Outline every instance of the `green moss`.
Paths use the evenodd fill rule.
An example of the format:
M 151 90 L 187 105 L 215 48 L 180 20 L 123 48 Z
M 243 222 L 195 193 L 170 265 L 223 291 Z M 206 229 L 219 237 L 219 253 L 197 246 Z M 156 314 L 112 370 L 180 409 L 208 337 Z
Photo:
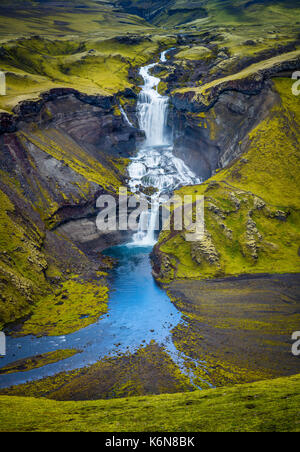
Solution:
M 0 219 L 0 251 L 1 255 L 0 270 L 1 302 L 0 300 L 0 326 L 12 321 L 27 314 L 31 311 L 31 303 L 35 297 L 39 297 L 48 287 L 44 276 L 44 272 L 47 267 L 47 263 L 44 255 L 41 250 L 43 234 L 28 221 L 27 225 L 19 214 L 10 200 L 1 190 L 0 192 L 0 204 L 1 208 Z
M 30 358 L 26 358 L 12 363 L 4 367 L 0 368 L 0 374 L 8 374 L 18 372 L 25 372 L 34 369 L 42 367 L 49 364 L 55 363 L 62 360 L 73 356 L 79 352 L 73 349 L 67 350 L 60 350 L 39 355 Z
M 96 322 L 100 316 L 107 312 L 108 293 L 108 289 L 101 277 L 99 281 L 86 281 L 78 279 L 70 279 L 60 284 L 55 292 L 43 297 L 33 308 L 33 312 L 29 320 L 25 321 L 20 332 L 15 334 L 21 336 L 31 334 L 56 336 L 70 333 Z
M 70 87 L 89 94 L 101 94 L 106 95 L 118 92 L 128 88 L 136 89 L 136 86 L 129 81 L 128 74 L 129 69 L 141 66 L 158 54 L 162 46 L 175 41 L 163 36 L 153 35 L 150 39 L 142 36 L 131 43 L 122 42 L 117 38 L 110 38 L 108 32 L 106 37 L 84 39 L 76 38 L 72 41 L 61 39 L 32 38 L 13 40 L 3 44 L 0 60 L 1 69 L 7 73 L 7 96 L 1 96 L 0 103 L 0 110 L 9 111 L 19 102 L 28 99 L 37 99 L 41 92 L 57 87 Z
M 300 376 L 285 378 L 227 388 L 213 389 L 189 393 L 110 400 L 83 402 L 56 402 L 48 400 L 14 397 L 0 397 L 1 417 L 1 431 L 84 431 L 129 432 L 133 431 L 160 432 L 168 431 L 173 432 L 209 431 L 232 432 L 294 432 L 299 431 Z
M 175 56 L 176 59 L 189 60 L 208 60 L 212 58 L 212 51 L 207 48 L 203 46 L 196 46 L 192 47 L 188 47 L 184 48 L 178 53 Z

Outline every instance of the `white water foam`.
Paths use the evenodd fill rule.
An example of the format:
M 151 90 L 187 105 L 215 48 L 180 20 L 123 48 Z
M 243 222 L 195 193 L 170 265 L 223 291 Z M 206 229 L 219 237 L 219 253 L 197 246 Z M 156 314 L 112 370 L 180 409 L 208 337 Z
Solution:
M 152 207 L 150 212 L 144 212 L 141 216 L 138 232 L 133 237 L 133 241 L 128 245 L 133 246 L 153 246 L 156 242 L 155 231 L 159 213 L 161 195 L 165 192 L 171 193 L 178 187 L 182 185 L 195 185 L 201 182 L 182 160 L 173 155 L 173 141 L 167 125 L 169 106 L 169 98 L 159 94 L 158 89 L 160 79 L 150 74 L 151 70 L 158 64 L 154 63 L 140 69 L 140 74 L 144 80 L 144 84 L 138 100 L 138 117 L 140 129 L 145 131 L 146 139 L 137 156 L 133 159 L 129 169 L 130 181 L 129 185 L 132 192 L 138 192 L 140 186 L 147 187 L 154 187 L 157 191 L 152 197 L 151 203 Z M 167 50 L 161 54 L 160 62 L 166 62 Z M 143 227 L 147 224 L 148 228 Z

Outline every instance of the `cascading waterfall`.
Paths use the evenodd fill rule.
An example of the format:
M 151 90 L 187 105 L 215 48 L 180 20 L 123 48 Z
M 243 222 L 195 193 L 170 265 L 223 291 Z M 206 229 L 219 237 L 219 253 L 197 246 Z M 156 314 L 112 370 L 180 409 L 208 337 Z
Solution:
M 168 104 L 168 97 L 160 95 L 157 90 L 160 79 L 150 75 L 149 72 L 156 64 L 149 65 L 151 66 L 144 67 L 140 70 L 140 74 L 143 78 L 145 82 L 142 92 L 140 94 L 138 104 L 138 116 L 140 128 L 145 131 L 146 137 L 146 141 L 145 145 L 150 147 L 161 146 L 169 144 L 167 138 L 166 127 Z
M 134 127 L 134 126 L 129 119 L 125 111 L 121 105 L 119 105 L 119 106 L 121 113 L 123 116 L 126 122 L 130 127 Z
M 144 84 L 138 100 L 138 117 L 140 129 L 145 131 L 146 139 L 136 158 L 132 159 L 132 163 L 129 167 L 130 182 L 129 184 L 132 192 L 139 192 L 140 187 L 152 187 L 157 190 L 151 199 L 151 210 L 142 214 L 140 220 L 138 232 L 133 237 L 133 241 L 129 244 L 132 246 L 153 246 L 156 242 L 155 234 L 157 221 L 159 216 L 160 198 L 163 193 L 171 193 L 181 185 L 194 185 L 200 183 L 200 181 L 191 170 L 187 167 L 183 161 L 173 155 L 173 145 L 172 138 L 167 126 L 169 98 L 159 94 L 158 89 L 160 79 L 150 74 L 150 72 L 158 63 L 154 63 L 140 69 L 140 74 L 144 80 Z M 160 62 L 167 62 L 166 55 L 168 51 L 164 51 L 161 55 Z

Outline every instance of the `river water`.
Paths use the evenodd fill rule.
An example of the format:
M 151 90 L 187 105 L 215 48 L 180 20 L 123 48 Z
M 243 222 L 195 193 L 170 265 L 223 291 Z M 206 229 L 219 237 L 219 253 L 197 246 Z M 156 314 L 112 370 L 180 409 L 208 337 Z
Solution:
M 131 192 L 138 191 L 138 186 L 155 187 L 157 191 L 152 198 L 152 210 L 144 215 L 148 217 L 141 219 L 141 224 L 148 224 L 149 228 L 139 228 L 131 242 L 124 246 L 115 247 L 107 250 L 106 254 L 118 258 L 118 264 L 111 274 L 110 281 L 112 287 L 108 308 L 108 314 L 92 325 L 67 336 L 37 338 L 31 335 L 21 338 L 7 338 L 7 355 L 1 361 L 1 367 L 20 359 L 61 349 L 72 348 L 79 349 L 83 352 L 62 361 L 29 371 L 0 376 L 0 387 L 5 387 L 53 375 L 59 372 L 72 370 L 92 364 L 107 356 L 116 356 L 120 353 L 133 352 L 139 347 L 147 345 L 153 340 L 162 345 L 181 369 L 185 372 L 184 361 L 185 357 L 177 351 L 172 341 L 171 331 L 182 319 L 180 313 L 171 302 L 167 295 L 155 282 L 152 276 L 149 255 L 156 240 L 155 224 L 159 209 L 161 195 L 172 191 L 181 185 L 193 185 L 200 182 L 184 162 L 173 155 L 172 135 L 167 125 L 169 98 L 159 94 L 157 90 L 160 79 L 151 75 L 151 70 L 156 64 L 151 64 L 139 70 L 144 82 L 138 101 L 138 116 L 140 127 L 146 134 L 146 140 L 129 167 Z M 166 62 L 166 51 L 161 56 L 161 63 Z

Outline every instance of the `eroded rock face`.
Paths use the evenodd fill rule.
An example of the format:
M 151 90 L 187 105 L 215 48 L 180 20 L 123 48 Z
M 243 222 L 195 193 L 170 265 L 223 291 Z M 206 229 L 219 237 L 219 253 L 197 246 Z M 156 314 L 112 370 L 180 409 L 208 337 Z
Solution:
M 236 91 L 224 92 L 217 97 L 213 107 L 201 112 L 201 106 L 194 101 L 190 93 L 178 96 L 176 95 L 172 98 L 173 108 L 169 118 L 170 125 L 173 125 L 175 132 L 175 154 L 186 162 L 204 180 L 213 175 L 216 169 L 223 168 L 235 158 L 244 152 L 247 144 L 245 138 L 252 129 L 264 119 L 278 99 L 276 94 L 272 90 L 271 85 L 267 83 L 258 94 L 246 94 Z
M 277 54 L 270 50 L 265 54 L 237 59 L 230 57 L 227 48 L 219 48 L 206 41 L 204 35 L 198 44 L 204 45 L 212 56 L 208 59 L 190 60 L 176 59 L 176 51 L 170 52 L 168 65 L 165 69 L 157 67 L 166 86 L 165 91 L 170 95 L 171 103 L 171 109 L 169 117 L 169 125 L 174 130 L 175 146 L 175 154 L 182 159 L 198 173 L 204 180 L 213 175 L 216 169 L 223 168 L 247 149 L 247 136 L 266 116 L 279 99 L 278 95 L 273 91 L 271 77 L 283 74 L 290 74 L 298 68 L 300 62 L 299 57 L 290 51 L 296 50 L 293 45 L 283 47 L 276 50 L 279 54 L 283 53 L 288 55 L 286 60 L 270 60 Z M 257 64 L 265 58 L 273 63 L 265 66 Z M 239 73 L 240 77 L 228 77 L 228 75 Z M 248 67 L 258 69 L 247 72 Z M 206 87 L 203 92 L 200 87 Z
M 77 143 L 82 145 L 95 155 L 99 152 L 105 152 L 111 155 L 127 157 L 135 151 L 136 142 L 143 138 L 141 132 L 128 124 L 118 109 L 118 99 L 114 96 L 100 96 L 83 94 L 73 89 L 63 88 L 53 89 L 43 94 L 39 101 L 23 101 L 14 109 L 15 117 L 5 114 L 0 116 L 1 133 L 14 131 L 19 128 L 23 128 L 25 123 L 33 121 L 41 127 L 55 127 L 66 131 Z M 132 91 L 123 94 L 135 99 L 136 95 Z
M 206 231 L 205 235 L 201 241 L 194 242 L 191 247 L 191 253 L 192 259 L 196 261 L 199 264 L 201 264 L 204 258 L 210 265 L 216 265 L 219 261 L 219 255 L 212 240 L 211 235 Z
M 97 214 L 96 201 L 101 194 L 110 194 L 117 198 L 119 186 L 126 184 L 126 158 L 133 154 L 136 148 L 136 143 L 142 136 L 140 132 L 126 122 L 118 107 L 118 101 L 115 97 L 87 96 L 70 89 L 56 89 L 42 95 L 38 102 L 25 101 L 15 107 L 14 115 L 0 114 L 0 191 L 2 244 L 0 248 L 0 326 L 30 313 L 30 307 L 44 294 L 50 293 L 58 282 L 67 277 L 69 273 L 81 274 L 88 271 L 96 271 L 100 263 L 100 256 L 94 254 L 109 245 L 111 240 L 96 230 L 95 219 Z M 116 236 L 111 243 L 118 243 L 123 237 Z
M 42 216 L 52 228 L 60 223 L 90 215 L 95 211 L 95 202 L 98 196 L 106 192 L 114 193 L 118 186 L 125 183 L 125 178 L 113 163 L 113 159 L 128 157 L 134 153 L 137 142 L 141 136 L 140 132 L 128 124 L 118 110 L 117 100 L 112 97 L 87 96 L 70 89 L 56 89 L 44 94 L 39 102 L 22 102 L 15 110 L 16 116 L 0 115 L 0 123 L 7 133 L 0 134 L 1 152 L 2 156 L 0 165 L 1 169 L 17 180 L 26 193 L 26 198 L 36 207 L 43 211 Z

